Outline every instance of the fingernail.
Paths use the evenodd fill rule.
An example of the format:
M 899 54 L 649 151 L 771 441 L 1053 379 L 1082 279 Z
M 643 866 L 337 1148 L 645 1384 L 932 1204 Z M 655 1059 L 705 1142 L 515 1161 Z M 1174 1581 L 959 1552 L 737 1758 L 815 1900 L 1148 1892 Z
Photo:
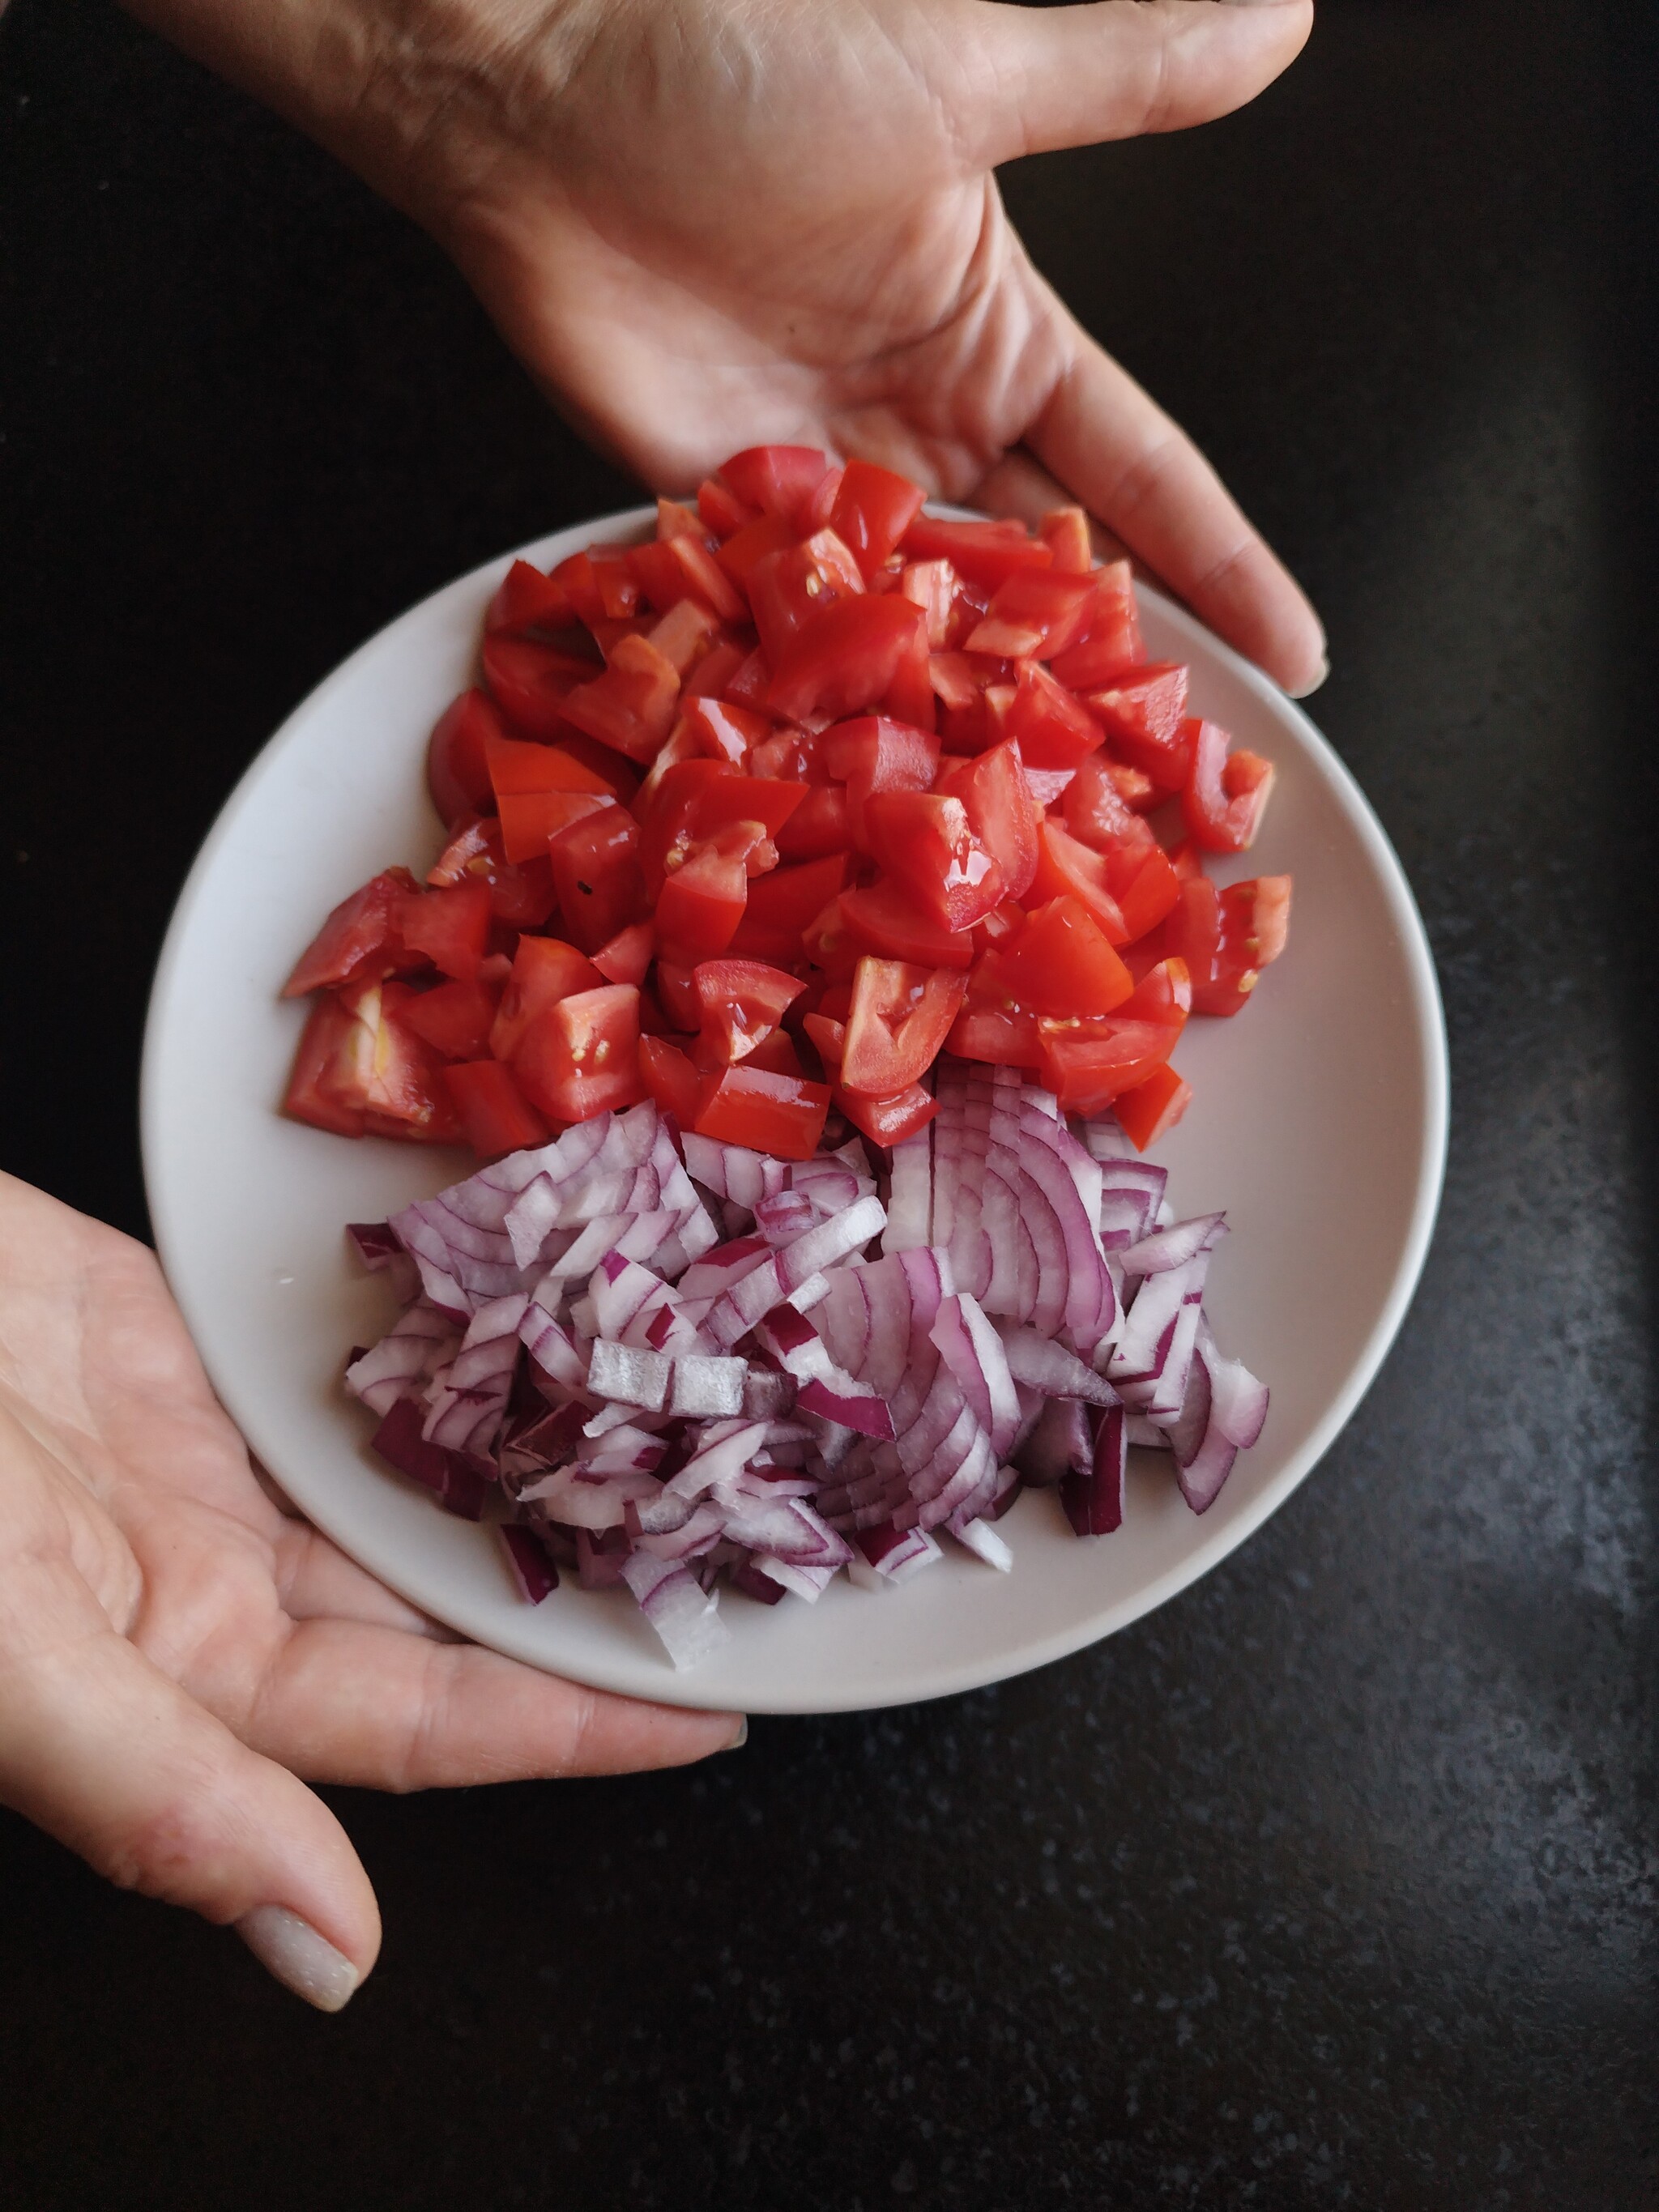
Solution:
M 1318 671 L 1314 678 L 1304 686 L 1290 692 L 1288 696 L 1299 700 L 1310 696 L 1322 687 L 1330 674 L 1330 661 L 1328 657 L 1322 659 Z M 1243 3 L 1248 3 L 1248 0 L 1243 0 Z
M 323 2012 L 336 2013 L 343 2008 L 356 1990 L 360 1977 L 354 1965 L 295 1911 L 276 1905 L 263 1905 L 249 1912 L 235 1923 L 236 1930 L 261 1964 L 285 1987 Z
M 749 1726 L 746 1716 L 741 1721 L 737 1733 L 723 1749 L 732 1751 L 743 1747 L 748 1740 Z

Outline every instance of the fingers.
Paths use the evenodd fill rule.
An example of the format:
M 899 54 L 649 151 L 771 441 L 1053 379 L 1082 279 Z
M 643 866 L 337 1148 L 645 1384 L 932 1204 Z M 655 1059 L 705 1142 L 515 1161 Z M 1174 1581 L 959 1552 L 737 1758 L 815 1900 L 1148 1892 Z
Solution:
M 333 1814 L 294 1776 L 248 1749 L 118 1635 L 96 1628 L 13 1662 L 0 1674 L 0 1798 L 67 1844 L 115 1883 L 195 1911 L 216 1924 L 234 1924 L 276 1978 L 323 2010 L 338 2010 L 373 1966 L 380 1944 L 380 1919 L 368 1880 Z
M 690 1763 L 741 1741 L 737 1717 L 660 1706 L 589 1690 L 473 1645 L 442 1644 L 380 1627 L 319 1620 L 298 1625 L 268 1674 L 253 1710 L 237 1724 L 246 1740 L 313 1780 L 402 1790 L 519 1779 L 628 1771 Z
M 983 160 L 994 164 L 1031 153 L 1186 127 L 1224 115 L 1254 98 L 1295 58 L 1313 26 L 1312 0 L 1240 0 L 1240 5 L 1213 0 L 1091 0 L 1091 3 L 1041 9 L 977 0 L 966 26 L 979 64 L 960 123 Z
M 1246 519 L 1196 447 L 1123 370 L 1079 329 L 1074 361 L 1025 436 L 1025 445 L 1069 493 L 1224 638 L 1270 673 L 1291 696 L 1303 696 L 1322 682 L 1326 668 L 1323 630 L 1306 596 Z
M 1018 519 L 1034 527 L 1057 508 L 1077 504 L 1073 495 L 1048 472 L 1020 450 L 1006 453 L 968 496 L 967 504 L 997 517 Z M 1128 548 L 1095 518 L 1089 517 L 1089 532 L 1093 558 L 1103 563 L 1128 556 Z M 1142 563 L 1139 568 L 1156 583 Z
M 428 1637 L 446 1635 L 437 1624 L 351 1561 L 325 1536 L 307 1524 L 291 1522 L 280 1532 L 274 1548 L 277 1594 L 284 1613 L 295 1621 L 325 1617 L 380 1626 Z

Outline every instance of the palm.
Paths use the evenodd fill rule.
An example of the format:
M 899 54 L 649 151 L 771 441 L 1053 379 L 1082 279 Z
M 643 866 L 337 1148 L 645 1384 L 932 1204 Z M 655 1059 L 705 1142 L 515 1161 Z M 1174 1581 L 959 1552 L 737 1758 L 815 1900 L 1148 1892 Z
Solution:
M 373 1900 L 332 1819 L 294 1776 L 398 1789 L 672 1763 L 729 1741 L 732 1723 L 592 1693 L 449 1638 L 267 1497 L 209 1385 L 149 1251 L 11 1179 L 0 1176 L 0 1795 L 108 1871 L 224 1918 L 323 1882 L 312 1915 L 360 1936 Z M 303 1851 L 310 1875 L 286 1864 Z
M 684 0 L 674 7 L 607 9 L 556 94 L 540 88 L 534 47 L 502 94 L 487 184 L 452 198 L 424 188 L 421 210 L 447 240 L 515 348 L 581 426 L 659 488 L 682 489 L 739 445 L 802 437 L 887 461 L 946 495 L 1040 505 L 1072 495 L 1287 684 L 1311 677 L 1321 644 L 1311 611 L 1188 441 L 1080 330 L 1030 263 L 1001 204 L 991 163 L 1067 131 L 1065 115 L 995 81 L 997 52 L 974 33 L 1018 12 L 970 0 L 945 9 L 890 0 L 854 11 L 730 0 Z M 1157 94 L 1129 72 L 1113 96 L 1145 128 Z

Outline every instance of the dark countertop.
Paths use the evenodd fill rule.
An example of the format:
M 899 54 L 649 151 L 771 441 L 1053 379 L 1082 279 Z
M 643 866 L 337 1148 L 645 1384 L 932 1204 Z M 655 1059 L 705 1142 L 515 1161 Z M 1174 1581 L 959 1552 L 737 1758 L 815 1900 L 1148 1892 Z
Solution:
M 1306 58 L 1251 111 L 1199 134 L 1028 164 L 1007 185 L 1039 263 L 1209 450 L 1322 606 L 1335 672 L 1314 710 L 1382 814 L 1426 915 L 1446 993 L 1455 1085 L 1449 1184 L 1422 1293 L 1380 1382 L 1327 1462 L 1265 1530 L 1199 1587 L 1102 1647 L 995 1691 L 870 1717 L 757 1723 L 745 1751 L 692 1774 L 405 1799 L 331 1793 L 380 1890 L 384 1963 L 338 2021 L 306 2013 L 222 1933 L 107 1888 L 16 1819 L 0 1818 L 0 2203 L 34 2208 L 499 2205 L 1018 2212 L 1113 2205 L 1641 2208 L 1659 2200 L 1656 1889 L 1655 952 L 1653 127 L 1650 12 L 1489 0 L 1330 0 Z M 132 1097 L 148 971 L 191 851 L 247 759 L 287 709 L 346 651 L 416 596 L 507 545 L 626 496 L 543 408 L 437 252 L 315 151 L 101 5 L 17 0 L 0 33 L 0 729 L 9 923 L 4 1163 L 79 1205 L 143 1229 Z

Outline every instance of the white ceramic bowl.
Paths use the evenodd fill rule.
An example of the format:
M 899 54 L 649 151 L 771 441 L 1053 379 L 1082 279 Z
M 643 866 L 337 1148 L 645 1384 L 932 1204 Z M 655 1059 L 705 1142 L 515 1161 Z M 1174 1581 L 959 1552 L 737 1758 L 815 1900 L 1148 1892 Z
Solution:
M 211 831 L 181 894 L 154 985 L 143 1063 L 142 1139 L 160 1255 L 216 1387 L 254 1451 L 301 1507 L 354 1558 L 439 1620 L 498 1650 L 597 1686 L 683 1704 L 770 1712 L 830 1711 L 922 1699 L 981 1686 L 1072 1652 L 1158 1606 L 1233 1550 L 1279 1505 L 1326 1451 L 1370 1383 L 1401 1321 L 1425 1258 L 1443 1176 L 1448 1090 L 1443 1018 L 1425 933 L 1398 862 L 1358 787 L 1312 723 L 1265 678 L 1159 594 L 1140 594 L 1150 653 L 1191 664 L 1194 707 L 1278 763 L 1279 780 L 1259 843 L 1220 875 L 1291 872 L 1296 884 L 1290 948 L 1239 1019 L 1193 1022 L 1176 1058 L 1196 1092 L 1184 1121 L 1160 1148 L 1179 1212 L 1226 1207 L 1233 1232 L 1213 1267 L 1207 1302 L 1219 1343 L 1271 1382 L 1268 1425 L 1204 1517 L 1188 1512 L 1160 1455 L 1133 1455 L 1125 1527 L 1108 1539 L 1076 1540 L 1051 1494 L 1026 1494 L 1000 1525 L 1017 1559 L 1006 1577 L 957 1553 L 895 1592 L 866 1593 L 839 1579 L 814 1608 L 792 1598 L 772 1610 L 726 1596 L 732 1641 L 697 1670 L 678 1675 L 631 1600 L 565 1584 L 535 1609 L 518 1598 L 493 1531 L 450 1517 L 370 1455 L 366 1419 L 338 1382 L 345 1349 L 374 1340 L 391 1316 L 386 1292 L 348 1261 L 341 1224 L 377 1218 L 469 1172 L 469 1157 L 378 1140 L 350 1142 L 283 1120 L 276 1111 L 305 1010 L 276 994 L 326 909 L 380 867 L 399 860 L 422 870 L 441 840 L 423 785 L 424 744 L 436 714 L 470 678 L 484 608 L 506 562 L 494 562 L 434 594 L 364 645 L 297 709 L 250 767 Z M 544 567 L 592 540 L 643 529 L 643 510 L 565 531 L 521 550 Z

